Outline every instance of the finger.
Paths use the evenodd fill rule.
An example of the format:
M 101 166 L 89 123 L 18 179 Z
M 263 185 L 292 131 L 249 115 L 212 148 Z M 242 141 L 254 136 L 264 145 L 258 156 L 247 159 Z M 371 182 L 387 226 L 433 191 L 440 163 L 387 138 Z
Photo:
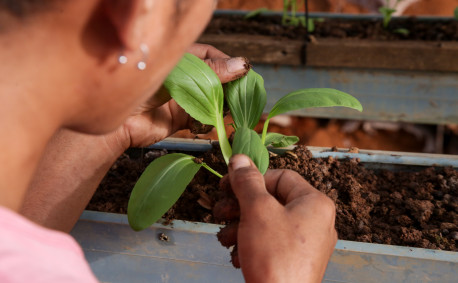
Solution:
M 171 119 L 170 134 L 172 134 L 179 130 L 186 129 L 188 129 L 193 119 L 190 115 L 185 112 L 185 110 L 178 105 L 175 100 L 171 100 L 168 104 L 164 105 L 168 107 L 168 111 L 170 114 Z
M 205 59 L 214 58 L 229 58 L 231 57 L 216 48 L 210 45 L 206 44 L 200 44 L 196 43 L 189 47 L 187 51 L 188 52 L 198 57 L 203 60 Z
M 298 198 L 311 194 L 320 192 L 312 186 L 300 175 L 296 172 L 289 170 L 268 170 L 264 176 L 267 191 L 285 205 L 293 201 Z
M 258 204 L 270 196 L 265 187 L 264 180 L 262 175 L 251 160 L 246 155 L 238 154 L 231 157 L 228 167 L 228 174 L 232 189 L 238 200 L 242 215 L 250 214 L 250 209 L 256 209 Z
M 251 66 L 248 62 L 246 58 L 242 57 L 234 57 L 232 58 L 213 58 L 204 60 L 215 72 L 218 76 L 221 82 L 222 83 L 226 83 L 234 80 L 244 76 L 250 70 Z

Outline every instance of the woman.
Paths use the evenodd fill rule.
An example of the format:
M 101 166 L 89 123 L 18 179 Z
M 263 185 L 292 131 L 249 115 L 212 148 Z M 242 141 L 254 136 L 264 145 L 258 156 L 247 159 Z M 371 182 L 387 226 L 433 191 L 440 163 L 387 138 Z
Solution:
M 204 59 L 217 73 L 223 83 L 232 80 L 246 73 L 243 58 L 231 58 L 210 46 L 192 45 L 210 18 L 215 4 L 213 0 L 87 0 L 83 1 L 53 0 L 1 0 L 0 5 L 0 122 L 1 134 L 0 177 L 0 282 L 96 282 L 75 240 L 65 233 L 71 229 L 109 167 L 126 148 L 152 144 L 187 126 L 190 118 L 173 100 L 157 91 L 167 75 L 186 50 Z M 294 173 L 282 170 L 270 171 L 263 177 L 247 157 L 239 155 L 232 158 L 226 180 L 230 181 L 241 206 L 241 220 L 239 234 L 244 234 L 244 241 L 239 246 L 239 259 L 247 282 L 319 282 L 322 277 L 336 240 L 334 225 L 335 212 L 333 203 Z

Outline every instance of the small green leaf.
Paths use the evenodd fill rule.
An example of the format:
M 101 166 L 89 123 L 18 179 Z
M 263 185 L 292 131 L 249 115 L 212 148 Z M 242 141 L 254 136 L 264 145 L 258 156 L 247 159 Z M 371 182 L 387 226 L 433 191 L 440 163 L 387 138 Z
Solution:
M 386 7 L 381 7 L 380 9 L 379 7 L 379 12 L 382 14 L 383 18 L 383 27 L 386 28 L 388 27 L 390 20 L 391 22 L 392 14 L 397 10 Z
M 236 126 L 236 128 L 245 127 L 253 129 L 257 124 L 263 112 L 266 102 L 266 91 L 264 87 L 264 82 L 262 77 L 251 69 L 247 75 L 235 81 L 227 83 L 225 87 L 226 95 L 226 99 Z
M 281 134 L 275 133 L 267 133 L 266 138 L 264 144 L 266 146 L 272 145 L 274 147 L 287 147 L 296 143 L 300 140 L 297 136 L 286 136 Z
M 261 139 L 257 133 L 253 130 L 245 127 L 242 127 L 237 129 L 234 136 L 233 145 L 233 154 L 244 154 L 250 157 L 251 159 L 256 165 L 261 173 L 264 174 L 267 170 L 269 163 L 269 154 L 266 148 L 261 141 Z
M 282 114 L 287 112 L 304 108 L 321 107 L 325 107 L 342 106 L 362 111 L 362 107 L 358 100 L 349 94 L 333 89 L 327 88 L 312 88 L 308 89 L 303 89 L 292 92 L 280 99 L 273 107 L 269 114 L 267 120 L 277 115 Z
M 207 64 L 197 57 L 191 54 L 187 53 L 169 75 L 165 81 L 164 85 L 170 93 L 171 97 L 190 115 L 195 119 L 204 124 L 216 126 L 217 119 L 222 116 L 223 110 L 224 96 L 221 82 L 216 74 Z
M 202 165 L 194 162 L 194 157 L 185 154 L 177 153 L 173 153 L 161 157 L 153 161 L 145 170 L 135 185 L 130 197 L 127 210 L 129 223 L 132 228 L 137 231 L 147 228 L 158 220 L 176 202 Z
M 265 12 L 267 12 L 270 10 L 264 7 L 261 8 L 259 8 L 248 13 L 244 16 L 244 19 L 250 19 L 255 17 Z
M 454 10 L 454 17 L 457 21 L 458 19 L 458 5 Z
M 400 28 L 396 29 L 392 32 L 404 35 L 407 35 L 405 36 L 409 35 L 410 31 L 407 29 L 403 28 Z

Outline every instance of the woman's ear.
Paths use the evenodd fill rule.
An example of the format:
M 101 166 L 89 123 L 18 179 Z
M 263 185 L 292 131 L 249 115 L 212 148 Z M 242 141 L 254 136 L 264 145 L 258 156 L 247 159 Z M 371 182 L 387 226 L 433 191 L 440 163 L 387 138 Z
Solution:
M 153 8 L 155 0 L 103 0 L 106 11 L 109 18 L 111 20 L 119 38 L 124 47 L 128 50 L 133 50 L 138 49 L 143 40 L 143 30 L 147 20 L 147 15 Z M 167 1 L 169 0 L 162 0 Z

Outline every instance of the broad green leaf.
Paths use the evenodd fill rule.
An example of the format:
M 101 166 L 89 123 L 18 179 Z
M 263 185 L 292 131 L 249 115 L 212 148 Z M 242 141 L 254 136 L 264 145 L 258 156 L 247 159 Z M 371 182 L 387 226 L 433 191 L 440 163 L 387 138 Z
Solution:
M 262 77 L 251 69 L 247 75 L 235 81 L 227 83 L 225 87 L 226 99 L 232 115 L 236 128 L 241 127 L 245 127 L 253 129 L 257 124 L 263 112 L 266 102 L 266 91 L 264 87 L 264 82 Z
M 277 115 L 282 114 L 287 112 L 304 108 L 321 107 L 325 107 L 342 106 L 362 111 L 362 107 L 358 100 L 349 94 L 333 89 L 327 88 L 312 88 L 308 89 L 303 89 L 292 92 L 280 99 L 273 107 L 269 114 L 267 120 Z
M 194 157 L 185 154 L 177 153 L 173 153 L 161 157 L 153 161 L 145 170 L 135 185 L 130 197 L 127 210 L 129 223 L 132 228 L 137 231 L 147 228 L 158 220 L 176 202 L 202 165 L 194 162 Z
M 221 83 L 215 72 L 204 62 L 194 55 L 187 53 L 169 75 L 164 83 L 171 96 L 185 111 L 195 119 L 204 124 L 216 126 L 217 121 L 223 112 L 224 97 Z
M 286 136 L 281 134 L 275 133 L 267 133 L 264 144 L 266 146 L 272 145 L 274 147 L 286 147 L 294 144 L 298 142 L 299 138 L 296 136 Z
M 216 74 L 207 64 L 197 57 L 191 54 L 185 54 L 181 60 L 169 75 L 164 83 L 164 85 L 169 92 L 171 96 L 190 116 L 204 124 L 215 126 L 223 155 L 227 164 L 232 153 L 231 148 L 226 135 L 223 117 L 223 112 L 224 96 L 222 86 L 220 81 Z
M 261 173 L 264 174 L 267 170 L 269 163 L 269 154 L 266 148 L 261 141 L 261 139 L 257 133 L 253 130 L 245 127 L 237 128 L 237 130 L 235 133 L 233 143 L 233 154 L 244 154 L 250 157 L 251 159 L 256 165 Z

